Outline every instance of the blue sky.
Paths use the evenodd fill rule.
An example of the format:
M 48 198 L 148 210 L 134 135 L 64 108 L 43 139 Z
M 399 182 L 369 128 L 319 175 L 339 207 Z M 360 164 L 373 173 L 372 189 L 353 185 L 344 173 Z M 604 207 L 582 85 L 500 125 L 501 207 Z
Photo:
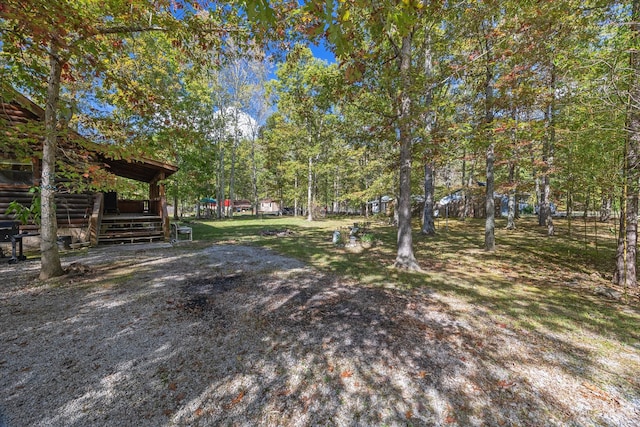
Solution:
M 329 63 L 333 63 L 337 61 L 336 60 L 334 54 L 324 46 L 324 42 L 318 46 L 312 45 L 314 44 L 309 45 L 310 48 L 314 56 L 317 58 L 325 60 Z
M 317 46 L 313 44 L 309 43 L 308 45 L 314 57 L 327 61 L 329 64 L 337 62 L 336 61 L 335 55 L 326 47 L 324 41 Z M 275 74 L 277 63 L 271 70 L 269 77 L 271 79 L 275 79 L 277 78 Z

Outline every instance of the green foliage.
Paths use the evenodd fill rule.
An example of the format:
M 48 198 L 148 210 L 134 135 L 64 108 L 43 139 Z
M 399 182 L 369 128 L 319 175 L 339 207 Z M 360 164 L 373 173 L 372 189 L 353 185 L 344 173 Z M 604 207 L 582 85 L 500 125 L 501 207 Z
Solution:
M 375 240 L 375 235 L 372 233 L 365 233 L 361 236 L 360 240 L 364 243 L 368 243 L 370 244 L 374 242 Z
M 308 210 L 313 205 L 327 205 L 336 198 L 328 199 L 329 186 L 335 183 L 335 172 L 340 170 L 345 161 L 345 145 L 340 145 L 340 119 L 337 114 L 336 95 L 341 82 L 337 67 L 314 58 L 308 48 L 297 45 L 276 72 L 278 80 L 271 82 L 268 89 L 277 104 L 278 115 L 266 123 L 265 136 L 268 145 L 267 164 L 274 178 L 275 190 L 291 206 L 295 200 L 304 200 Z M 313 190 L 312 199 L 308 200 L 308 192 Z M 319 186 L 325 187 L 318 191 Z
M 534 207 L 531 205 L 526 205 L 521 211 L 522 214 L 528 215 L 532 215 L 534 212 Z
M 5 212 L 6 216 L 13 214 L 14 219 L 18 220 L 24 225 L 32 222 L 37 225 L 40 225 L 41 215 L 41 201 L 39 188 L 33 187 L 28 190 L 32 195 L 32 200 L 30 206 L 26 206 L 16 201 L 10 202 Z

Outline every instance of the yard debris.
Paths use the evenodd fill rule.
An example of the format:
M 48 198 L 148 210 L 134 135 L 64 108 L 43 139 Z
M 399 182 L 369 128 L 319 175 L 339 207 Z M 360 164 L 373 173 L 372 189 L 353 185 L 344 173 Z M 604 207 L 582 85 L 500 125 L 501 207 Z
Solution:
M 268 236 L 287 237 L 292 236 L 295 234 L 292 230 L 288 229 L 275 229 L 271 230 L 261 230 L 259 234 L 262 236 Z
M 244 397 L 245 393 L 244 391 L 240 391 L 238 395 L 229 403 L 225 405 L 224 406 L 225 409 L 228 410 L 232 408 L 236 405 L 241 402 Z
M 94 273 L 96 271 L 91 267 L 86 265 L 78 262 L 74 262 L 67 267 L 65 271 L 68 277 L 84 276 L 89 275 Z
M 603 296 L 610 299 L 619 300 L 622 298 L 622 293 L 612 288 L 603 286 L 599 286 L 594 289 L 594 294 L 599 296 Z

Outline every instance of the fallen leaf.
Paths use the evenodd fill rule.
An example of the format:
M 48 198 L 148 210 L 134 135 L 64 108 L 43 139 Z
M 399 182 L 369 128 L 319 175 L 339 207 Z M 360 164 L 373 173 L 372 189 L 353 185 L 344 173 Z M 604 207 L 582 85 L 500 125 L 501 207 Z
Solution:
M 427 374 L 427 372 L 423 370 L 421 371 L 419 371 L 419 373 L 417 375 L 418 378 L 425 378 Z
M 175 399 L 177 402 L 181 402 L 185 398 L 185 394 L 183 393 L 178 394 L 175 398 Z
M 173 413 L 172 410 L 168 409 L 167 409 L 163 411 L 164 415 L 168 417 Z
M 595 386 L 584 382 L 581 385 L 591 392 L 589 394 L 585 393 L 582 393 L 583 396 L 588 397 L 590 395 L 604 401 L 614 401 L 615 403 L 619 403 L 609 395 L 606 391 L 602 390 Z
M 405 417 L 408 419 L 409 419 L 413 417 L 413 414 L 411 410 L 407 410 L 405 413 Z
M 230 409 L 234 406 L 238 404 L 243 398 L 245 393 L 243 392 L 245 391 L 241 391 L 229 404 L 225 405 L 225 409 Z
M 340 378 L 348 378 L 352 377 L 353 374 L 352 371 L 350 371 L 346 370 L 348 371 L 343 371 L 340 376 L 342 377 Z
M 202 408 L 198 408 L 197 410 L 196 408 L 195 415 L 196 417 L 200 417 L 202 416 L 204 411 L 203 410 Z
M 177 389 L 177 384 L 174 382 L 173 382 L 168 385 L 168 389 L 174 391 Z
M 444 422 L 447 424 L 451 424 L 456 422 L 456 418 L 450 415 L 449 415 L 445 418 Z
M 236 404 L 240 402 L 243 398 L 245 393 L 243 392 L 245 391 L 241 391 L 231 403 L 234 404 Z
M 328 366 L 328 371 L 331 372 L 335 371 L 334 370 L 334 367 L 331 365 Z
M 286 388 L 282 389 L 275 394 L 278 396 L 288 396 L 290 394 L 290 390 Z
M 498 386 L 505 389 L 508 388 L 513 387 L 515 384 L 515 382 L 508 382 L 504 380 L 499 380 L 497 384 L 498 384 Z

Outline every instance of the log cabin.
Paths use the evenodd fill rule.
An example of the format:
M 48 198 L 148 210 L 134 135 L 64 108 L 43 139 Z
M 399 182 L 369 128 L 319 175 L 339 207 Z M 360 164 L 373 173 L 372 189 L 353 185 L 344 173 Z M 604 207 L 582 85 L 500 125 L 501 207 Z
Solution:
M 170 229 L 165 190 L 163 180 L 177 171 L 177 167 L 169 163 L 147 158 L 123 159 L 110 155 L 104 147 L 89 141 L 67 127 L 59 139 L 58 163 L 64 167 L 64 162 L 73 162 L 73 158 L 80 158 L 94 166 L 115 175 L 148 184 L 148 197 L 140 200 L 121 199 L 116 192 L 74 191 L 73 182 L 67 178 L 56 179 L 55 205 L 59 237 L 64 236 L 73 243 L 97 245 L 108 243 L 127 243 L 161 241 L 169 241 Z M 26 207 L 31 206 L 34 194 L 29 190 L 40 185 L 42 139 L 44 134 L 44 109 L 13 89 L 4 87 L 0 92 L 0 191 L 0 221 L 14 220 L 14 216 L 6 212 L 9 204 L 15 201 Z M 23 231 L 35 231 L 39 226 L 32 220 L 20 226 Z M 22 139 L 20 145 L 15 141 L 16 137 Z

